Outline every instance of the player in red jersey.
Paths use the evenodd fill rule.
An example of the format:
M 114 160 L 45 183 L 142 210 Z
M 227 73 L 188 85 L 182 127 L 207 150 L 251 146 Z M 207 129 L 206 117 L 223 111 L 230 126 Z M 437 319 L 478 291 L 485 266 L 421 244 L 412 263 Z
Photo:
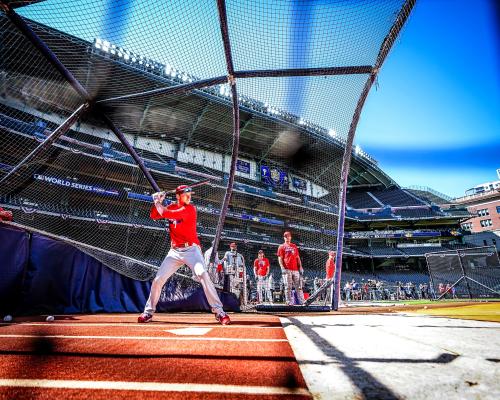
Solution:
M 13 215 L 11 211 L 5 210 L 4 209 L 0 207 L 0 221 L 12 221 L 13 217 Z
M 336 254 L 335 251 L 329 251 L 328 254 L 328 258 L 326 262 L 326 280 L 330 280 L 334 279 L 335 271 L 335 258 Z
M 268 277 L 270 270 L 270 263 L 268 259 L 264 255 L 264 250 L 259 250 L 258 254 L 258 258 L 254 260 L 254 275 L 257 281 L 257 297 L 258 303 L 263 303 L 263 296 L 264 286 L 266 282 L 266 278 Z
M 334 251 L 329 251 L 328 254 L 328 258 L 326 262 L 326 281 L 334 281 L 336 265 L 335 267 L 335 260 L 336 252 Z M 326 293 L 324 298 L 326 302 L 331 302 L 331 287 L 326 288 Z
M 277 253 L 279 263 L 285 278 L 286 291 L 287 301 L 289 305 L 293 305 L 292 294 L 291 295 L 292 285 L 295 288 L 300 304 L 304 304 L 304 295 L 302 287 L 302 281 L 301 276 L 304 271 L 302 266 L 298 247 L 291 242 L 292 237 L 290 232 L 284 232 L 284 243 L 279 246 Z
M 192 190 L 189 186 L 181 185 L 176 188 L 176 196 L 177 202 L 166 206 L 162 205 L 166 194 L 162 192 L 153 194 L 154 205 L 151 209 L 150 217 L 155 220 L 164 218 L 169 220 L 171 247 L 166 257 L 162 263 L 152 284 L 150 294 L 143 313 L 138 319 L 139 323 L 148 322 L 152 320 L 162 289 L 168 278 L 176 272 L 185 263 L 199 279 L 211 308 L 217 319 L 222 325 L 230 324 L 230 318 L 224 311 L 219 297 L 206 269 L 196 230 L 197 213 L 195 208 L 191 203 Z

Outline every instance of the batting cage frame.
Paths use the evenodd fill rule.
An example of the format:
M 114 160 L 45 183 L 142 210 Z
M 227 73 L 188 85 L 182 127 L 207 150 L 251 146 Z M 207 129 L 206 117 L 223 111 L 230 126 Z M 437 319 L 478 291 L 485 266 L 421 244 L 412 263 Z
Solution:
M 404 1 L 390 30 L 380 46 L 374 65 L 356 65 L 336 67 L 312 68 L 288 68 L 253 70 L 236 70 L 234 65 L 229 26 L 225 0 L 216 0 L 227 75 L 204 79 L 172 86 L 167 86 L 130 94 L 102 99 L 94 98 L 65 65 L 61 62 L 53 51 L 30 26 L 25 19 L 14 10 L 19 2 L 0 0 L 0 9 L 46 60 L 73 89 L 79 97 L 79 107 L 34 150 L 7 173 L 0 182 L 3 183 L 15 177 L 21 169 L 29 164 L 31 160 L 45 151 L 85 115 L 91 113 L 97 117 L 114 133 L 156 193 L 162 190 L 141 157 L 127 138 L 125 133 L 115 124 L 107 113 L 105 106 L 122 103 L 130 99 L 151 99 L 161 95 L 174 94 L 178 95 L 187 94 L 194 90 L 208 88 L 216 85 L 229 84 L 231 94 L 233 131 L 230 158 L 230 166 L 223 200 L 219 214 L 210 259 L 212 263 L 216 256 L 233 190 L 239 152 L 240 130 L 240 106 L 237 88 L 237 80 L 251 78 L 322 77 L 337 75 L 369 75 L 358 99 L 348 132 L 343 151 L 340 179 L 338 186 L 338 222 L 335 263 L 337 267 L 333 281 L 327 282 L 311 295 L 304 305 L 310 304 L 322 293 L 331 289 L 331 308 L 336 311 L 339 306 L 343 251 L 344 229 L 346 214 L 346 202 L 348 182 L 354 139 L 361 112 L 371 88 L 376 81 L 381 67 L 405 24 L 417 0 L 408 0 Z
M 494 246 L 481 247 L 434 252 L 425 254 L 433 294 L 435 299 L 467 297 L 470 299 L 477 298 L 486 298 L 495 295 L 500 296 L 500 260 L 497 252 Z

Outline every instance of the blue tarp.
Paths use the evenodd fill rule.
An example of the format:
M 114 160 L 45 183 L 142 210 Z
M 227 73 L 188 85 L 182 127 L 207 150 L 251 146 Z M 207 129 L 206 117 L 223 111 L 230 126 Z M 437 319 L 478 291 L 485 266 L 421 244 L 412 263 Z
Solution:
M 31 240 L 26 232 L 0 224 L 0 311 L 16 314 L 54 314 L 110 312 L 141 312 L 149 294 L 150 282 L 137 281 L 124 276 L 110 269 L 90 256 L 65 243 L 51 239 L 35 233 L 31 234 Z M 157 310 L 162 311 L 209 311 L 210 309 L 200 285 L 178 279 L 174 276 L 165 285 Z M 238 302 L 232 294 L 220 293 L 225 309 L 239 312 Z

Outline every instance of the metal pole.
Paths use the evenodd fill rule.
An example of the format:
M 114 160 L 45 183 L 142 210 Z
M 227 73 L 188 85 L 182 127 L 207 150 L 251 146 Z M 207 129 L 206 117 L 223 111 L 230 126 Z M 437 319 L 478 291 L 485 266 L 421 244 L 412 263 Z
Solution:
M 368 65 L 366 66 L 350 66 L 340 67 L 318 68 L 303 68 L 289 69 L 267 70 L 253 70 L 235 71 L 233 75 L 237 78 L 255 78 L 278 77 L 314 76 L 344 75 L 357 74 L 369 74 L 372 70 L 372 66 Z
M 472 293 L 469 285 L 468 278 L 465 271 L 465 268 L 464 268 L 461 256 L 460 251 L 457 250 L 457 253 L 459 261 L 460 266 L 462 271 L 463 277 L 463 278 L 465 281 L 467 289 L 469 295 L 469 299 L 472 299 Z
M 228 182 L 217 226 L 210 258 L 210 263 L 214 262 L 226 216 L 233 189 L 237 158 L 238 157 L 240 130 L 240 120 L 238 98 L 236 86 L 236 82 L 234 76 L 234 69 L 231 50 L 228 27 L 226 9 L 224 0 L 218 0 L 218 7 L 221 32 L 224 46 L 228 75 L 228 81 L 231 86 L 233 111 L 233 137 L 231 163 L 230 168 Z
M 189 83 L 155 89 L 143 92 L 120 96 L 101 100 L 97 101 L 98 104 L 104 103 L 119 102 L 126 100 L 144 98 L 153 96 L 158 95 L 165 95 L 180 94 L 185 93 L 189 91 L 219 84 L 227 83 L 227 75 L 218 77 L 202 80 Z
M 5 181 L 42 152 L 49 147 L 63 135 L 68 132 L 71 127 L 81 116 L 85 112 L 89 109 L 89 103 L 84 103 L 76 110 L 40 144 L 10 171 L 0 181 L 1 184 Z
M 62 63 L 52 51 L 31 28 L 22 17 L 17 14 L 11 7 L 2 0 L 0 0 L 0 6 L 4 11 L 10 20 L 28 39 L 39 51 L 44 57 L 63 77 L 85 101 L 92 105 L 93 101 L 87 91 L 72 74 Z M 110 119 L 101 112 L 101 116 L 111 128 L 118 138 L 127 149 L 132 157 L 136 162 L 152 186 L 156 191 L 160 190 L 156 182 L 151 175 L 140 158 L 125 137 L 111 121 Z
M 346 209 L 346 201 L 348 178 L 352 153 L 352 149 L 353 141 L 361 112 L 369 92 L 378 74 L 379 70 L 383 63 L 417 0 L 407 0 L 403 5 L 391 29 L 382 44 L 375 64 L 369 77 L 366 82 L 357 104 L 350 127 L 346 143 L 343 159 L 340 183 L 339 210 L 339 218 L 336 251 L 337 249 L 336 258 L 335 289 L 335 295 L 333 296 L 332 305 L 333 310 L 338 311 L 340 296 L 340 282 L 342 266 L 342 259 L 344 228 Z
M 31 28 L 22 17 L 17 14 L 11 7 L 2 0 L 0 0 L 0 5 L 9 19 L 41 53 L 44 57 L 64 78 L 74 89 L 77 93 L 87 101 L 91 100 L 89 95 L 86 90 L 66 67 L 62 63 L 52 51 Z
M 100 115 L 103 120 L 115 134 L 120 141 L 125 147 L 134 160 L 136 162 L 150 184 L 156 192 L 162 191 L 152 176 L 149 170 L 145 165 L 141 157 L 137 153 L 125 136 L 104 113 L 100 113 Z

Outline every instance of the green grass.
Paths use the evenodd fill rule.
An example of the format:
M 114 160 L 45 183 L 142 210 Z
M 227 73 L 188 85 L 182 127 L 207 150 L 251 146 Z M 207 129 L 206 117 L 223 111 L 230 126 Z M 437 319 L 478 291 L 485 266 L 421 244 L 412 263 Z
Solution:
M 476 303 L 485 302 L 496 302 L 500 301 L 500 298 L 490 298 L 486 299 L 454 299 L 432 300 L 427 299 L 415 300 L 401 300 L 397 301 L 393 300 L 384 300 L 378 301 L 381 303 L 387 303 L 411 305 L 440 304 L 456 303 L 469 302 L 478 302 Z

